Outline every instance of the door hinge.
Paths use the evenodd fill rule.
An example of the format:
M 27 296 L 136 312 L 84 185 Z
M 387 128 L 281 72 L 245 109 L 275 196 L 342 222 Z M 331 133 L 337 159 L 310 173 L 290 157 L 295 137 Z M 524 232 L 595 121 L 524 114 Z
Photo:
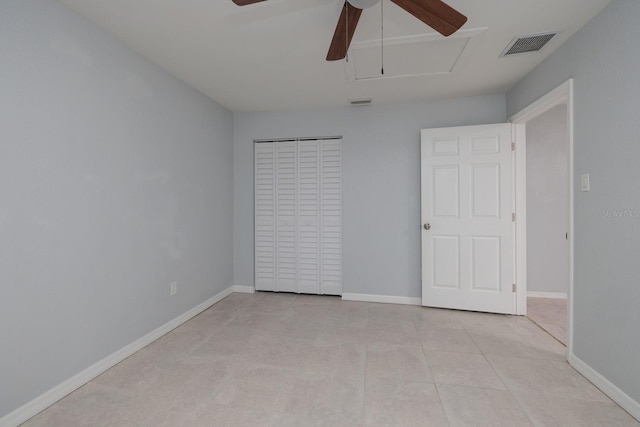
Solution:
M 514 213 L 512 213 L 512 222 L 515 222 L 516 220 L 516 214 Z
M 517 289 L 517 288 L 516 284 L 513 284 L 512 287 L 512 292 L 515 293 Z
M 515 151 L 516 146 L 515 142 L 512 142 L 511 145 L 511 150 L 514 151 Z

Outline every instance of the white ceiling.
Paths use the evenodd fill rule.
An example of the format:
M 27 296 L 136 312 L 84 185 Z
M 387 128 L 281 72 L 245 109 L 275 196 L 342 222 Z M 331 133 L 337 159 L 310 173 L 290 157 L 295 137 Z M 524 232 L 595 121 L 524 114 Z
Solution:
M 452 71 L 443 73 L 379 79 L 353 80 L 353 58 L 349 64 L 344 61 L 326 62 L 325 58 L 342 5 L 342 0 L 272 0 L 239 8 L 229 0 L 60 0 L 120 39 L 135 50 L 232 111 L 258 111 L 345 106 L 350 98 L 372 98 L 375 104 L 394 103 L 505 92 L 612 0 L 448 0 L 449 4 L 470 18 L 463 28 L 468 34 L 478 30 Z M 412 40 L 438 39 L 433 30 L 388 0 L 384 0 L 384 34 L 388 50 L 385 69 L 394 69 L 401 60 L 411 62 L 422 50 L 398 48 L 393 52 L 393 42 L 409 36 Z M 352 58 L 356 57 L 357 45 L 369 52 L 367 65 L 375 67 L 375 46 L 381 35 L 381 8 L 377 6 L 364 11 L 354 38 Z M 504 58 L 498 56 L 515 36 L 551 30 L 564 31 L 540 52 Z M 433 55 L 434 67 L 441 56 L 449 61 L 459 54 L 447 48 L 460 50 L 460 42 L 452 41 L 423 52 L 441 52 Z M 426 70 L 434 68 L 422 58 Z

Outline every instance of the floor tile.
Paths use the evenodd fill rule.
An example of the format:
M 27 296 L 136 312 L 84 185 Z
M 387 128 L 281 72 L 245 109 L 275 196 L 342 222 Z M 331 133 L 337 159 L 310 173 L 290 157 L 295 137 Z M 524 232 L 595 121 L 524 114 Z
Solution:
M 97 377 L 91 382 L 94 383 L 129 390 L 134 392 L 147 389 L 154 386 L 158 379 L 162 374 L 162 370 L 171 367 L 182 355 L 175 353 L 167 353 L 151 350 L 146 347 L 121 362 Z
M 298 379 L 296 371 L 285 368 L 252 364 L 246 364 L 238 369 L 222 384 L 216 389 L 211 401 L 216 405 L 220 405 L 281 412 L 286 408 Z
M 213 331 L 214 330 L 208 331 L 203 328 L 194 328 L 183 325 L 165 335 L 148 346 L 149 351 L 181 353 L 188 353 L 192 351 L 196 348 L 210 336 Z
M 107 426 L 110 420 L 114 418 L 120 410 L 133 395 L 127 391 L 104 385 L 89 383 L 82 387 L 37 416 L 22 425 L 28 427 L 64 427 L 72 425 L 92 427 L 100 427 Z
M 514 357 L 538 359 L 558 359 L 558 355 L 554 353 L 550 353 L 548 350 L 531 345 L 526 338 L 516 332 L 508 325 L 505 326 L 508 328 L 501 332 L 493 330 L 468 332 L 471 337 L 483 354 L 490 355 Z M 561 360 L 564 357 L 560 356 Z
M 532 426 L 531 421 L 512 394 L 505 390 L 498 390 L 470 387 L 447 385 L 437 385 L 438 392 L 451 426 L 479 426 L 495 427 Z
M 418 326 L 431 327 L 442 327 L 461 326 L 460 321 L 459 323 L 460 312 L 455 310 L 442 309 L 426 307 L 419 307 L 414 310 L 411 313 L 414 320 Z
M 449 426 L 434 384 L 424 382 L 367 378 L 365 397 L 363 423 L 367 426 Z
M 382 378 L 398 380 L 410 380 L 417 381 L 432 382 L 431 375 L 422 349 L 419 345 L 409 346 L 401 346 L 382 343 L 380 344 L 369 344 L 367 350 L 366 372 L 367 378 Z
M 230 406 L 214 405 L 210 405 L 199 417 L 192 425 L 192 427 L 250 427 L 248 426 L 263 427 L 278 426 L 278 413 L 268 410 L 242 407 L 238 408 Z
M 517 397 L 523 408 L 535 425 L 544 426 L 566 426 L 585 427 L 596 426 L 619 427 L 638 427 L 640 424 L 621 408 L 612 402 L 589 401 L 567 397 L 551 396 L 544 393 L 532 393 L 522 392 Z
M 72 414 L 67 411 L 60 408 L 55 405 L 53 405 L 30 419 L 19 426 L 22 427 L 65 427 L 71 425 L 80 425 L 80 420 L 78 419 Z
M 326 423 L 339 420 L 348 421 L 353 425 L 358 423 L 362 412 L 364 397 L 364 378 L 345 377 L 316 372 L 307 372 L 299 376 L 284 411 L 291 418 L 303 420 L 317 419 L 316 423 Z
M 239 359 L 248 363 L 252 363 L 268 365 L 278 367 L 291 367 L 304 368 L 308 363 L 309 358 L 313 351 L 313 341 L 294 338 L 290 338 L 285 336 L 262 335 L 252 336 L 245 349 L 243 354 L 239 355 Z
M 527 297 L 527 317 L 544 329 L 562 343 L 567 346 L 567 299 L 561 299 L 541 298 Z
M 423 346 L 427 350 L 451 352 L 476 353 L 480 353 L 480 350 L 471 337 L 471 335 L 460 325 L 451 325 L 447 326 L 429 326 L 431 327 L 418 326 L 418 334 Z
M 218 308 L 216 303 L 216 308 L 212 307 L 196 316 L 186 323 L 181 326 L 181 330 L 193 330 L 201 332 L 208 336 L 220 328 L 225 326 L 235 319 L 235 317 L 242 313 L 242 306 L 240 305 L 227 306 L 221 309 Z M 224 302 L 226 300 L 222 300 L 219 304 Z
M 539 358 L 565 361 L 567 352 L 566 346 L 537 325 L 530 321 L 528 318 L 520 316 L 514 316 L 509 319 L 509 324 L 529 345 L 535 349 L 536 357 Z
M 217 331 L 210 337 L 201 343 L 200 346 L 194 349 L 191 354 L 197 357 L 207 357 L 215 359 L 223 359 L 227 358 L 236 359 L 242 356 L 246 351 L 249 345 L 250 339 L 255 336 L 256 332 L 250 328 L 238 326 L 232 326 L 230 325 Z
M 379 304 L 373 303 L 369 305 L 369 320 L 375 322 L 387 323 L 397 321 L 413 321 L 413 312 L 421 309 L 417 307 L 392 304 Z
M 460 353 L 438 352 L 427 352 L 427 360 L 433 379 L 436 384 L 461 385 L 506 390 L 505 386 L 486 359 L 484 355 L 478 354 Z
M 418 332 L 415 324 L 411 318 L 399 320 L 390 320 L 385 322 L 369 320 L 366 332 L 369 342 L 376 343 L 384 343 L 392 345 L 415 345 L 419 340 Z
M 323 330 L 319 332 L 318 336 L 316 338 L 315 343 L 319 345 L 349 344 L 350 345 L 364 345 L 365 347 L 369 340 L 367 334 L 366 321 L 362 324 L 355 324 L 344 321 L 343 323 L 327 324 Z
M 567 396 L 583 400 L 609 402 L 609 398 L 570 366 L 567 362 L 562 362 L 493 356 L 488 356 L 489 361 L 508 388 L 515 394 L 522 392 L 537 393 L 560 397 Z
M 559 426 L 635 426 L 636 422 L 566 363 L 566 348 L 528 318 L 396 305 L 341 301 L 338 297 L 261 293 L 233 294 L 138 352 L 25 423 L 25 427 L 96 427 L 311 426 L 456 426 L 460 425 Z
M 314 343 L 311 348 L 310 352 L 306 358 L 306 363 L 304 367 L 307 371 L 314 372 L 321 372 L 325 374 L 350 378 L 364 378 L 366 367 L 366 358 L 367 348 L 366 344 L 356 344 L 339 342 L 330 344 L 322 343 Z

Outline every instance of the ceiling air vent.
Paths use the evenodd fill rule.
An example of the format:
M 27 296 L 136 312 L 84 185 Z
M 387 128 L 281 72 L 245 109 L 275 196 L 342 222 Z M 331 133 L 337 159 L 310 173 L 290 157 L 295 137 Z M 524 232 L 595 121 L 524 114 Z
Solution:
M 559 32 L 548 32 L 546 33 L 542 33 L 526 35 L 514 38 L 505 49 L 500 56 L 506 56 L 539 51 L 553 39 Z
M 350 99 L 348 100 L 351 106 L 358 106 L 371 105 L 372 103 L 372 98 L 360 98 L 356 99 Z

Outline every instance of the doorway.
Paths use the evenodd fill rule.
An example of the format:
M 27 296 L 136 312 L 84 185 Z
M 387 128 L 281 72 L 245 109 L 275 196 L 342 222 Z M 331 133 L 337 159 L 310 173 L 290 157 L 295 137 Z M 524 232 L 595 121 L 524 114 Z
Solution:
M 568 221 L 569 191 L 568 178 L 567 105 L 563 103 L 552 108 L 526 123 L 527 258 L 527 316 L 559 341 L 566 345 L 567 341 L 567 297 L 569 284 Z
M 518 217 L 516 228 L 516 273 L 518 285 L 526 290 L 518 295 L 519 312 L 527 315 L 540 326 L 567 346 L 570 355 L 572 346 L 573 240 L 573 119 L 572 108 L 573 82 L 569 80 L 511 118 L 516 128 L 516 210 Z

